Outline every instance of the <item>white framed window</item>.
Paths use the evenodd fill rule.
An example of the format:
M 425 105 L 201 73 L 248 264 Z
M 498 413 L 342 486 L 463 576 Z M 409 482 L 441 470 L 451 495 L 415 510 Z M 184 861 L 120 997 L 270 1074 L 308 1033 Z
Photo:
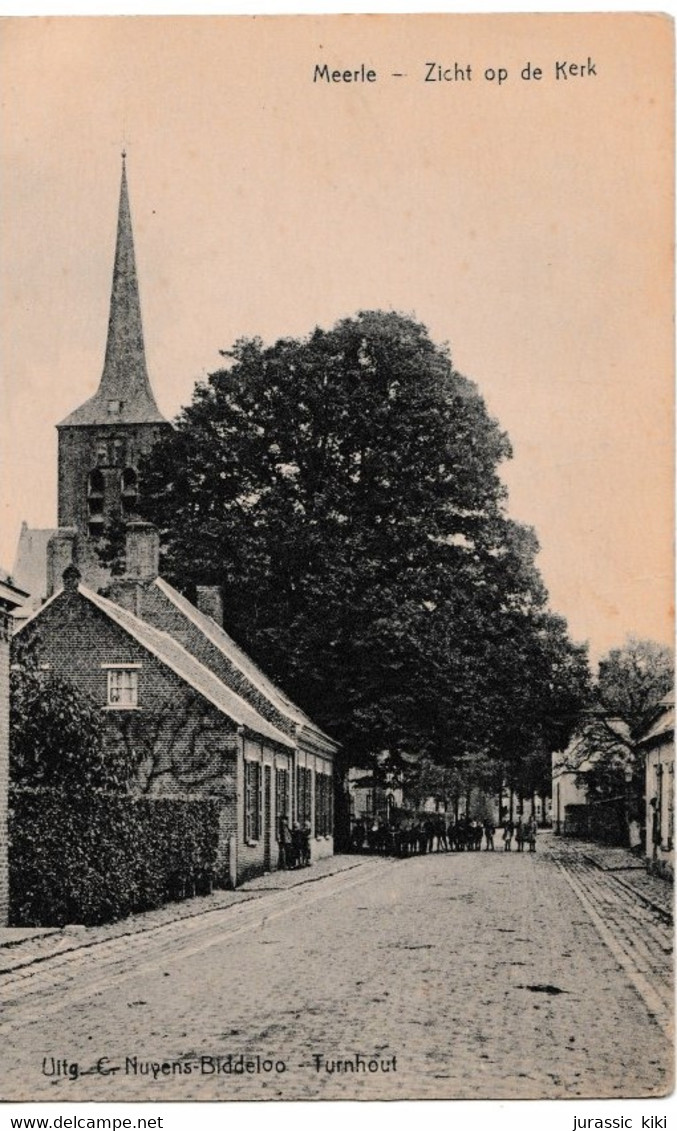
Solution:
M 138 706 L 138 667 L 128 667 L 116 666 L 107 669 L 107 707 L 122 709 L 134 708 Z

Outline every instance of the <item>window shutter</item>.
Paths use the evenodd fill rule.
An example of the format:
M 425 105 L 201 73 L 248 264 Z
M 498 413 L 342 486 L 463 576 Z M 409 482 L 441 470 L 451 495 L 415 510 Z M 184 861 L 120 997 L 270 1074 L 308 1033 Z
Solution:
M 257 769 L 257 799 L 256 828 L 256 840 L 260 839 L 263 822 L 262 814 L 263 810 L 263 768 L 261 763 L 256 763 Z

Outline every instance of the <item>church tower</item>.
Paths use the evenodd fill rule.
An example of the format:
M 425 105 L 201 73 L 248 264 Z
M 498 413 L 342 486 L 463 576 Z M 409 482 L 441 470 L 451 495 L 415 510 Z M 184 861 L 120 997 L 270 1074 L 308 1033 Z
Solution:
M 127 181 L 125 155 L 123 151 L 116 245 L 104 366 L 97 393 L 58 424 L 58 527 L 77 529 L 79 540 L 96 540 L 105 535 L 113 522 L 134 520 L 139 492 L 139 463 L 169 426 L 157 407 L 147 371 Z

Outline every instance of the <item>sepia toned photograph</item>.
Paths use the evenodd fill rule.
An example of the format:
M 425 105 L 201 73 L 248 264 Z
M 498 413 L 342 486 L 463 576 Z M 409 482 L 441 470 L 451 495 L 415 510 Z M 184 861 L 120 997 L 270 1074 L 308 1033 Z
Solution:
M 0 20 L 0 331 L 2 339 L 0 597 L 0 1099 L 13 1103 L 418 1100 L 663 1100 L 674 1086 L 673 23 L 660 13 L 591 14 L 13 17 Z

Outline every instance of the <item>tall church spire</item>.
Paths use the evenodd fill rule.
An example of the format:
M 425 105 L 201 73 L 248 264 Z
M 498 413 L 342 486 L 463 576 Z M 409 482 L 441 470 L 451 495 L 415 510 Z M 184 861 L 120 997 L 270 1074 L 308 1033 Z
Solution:
M 164 420 L 158 409 L 149 381 L 146 362 L 126 170 L 126 154 L 123 150 L 116 244 L 105 357 L 102 377 L 96 394 L 62 421 L 60 426 L 160 422 Z

